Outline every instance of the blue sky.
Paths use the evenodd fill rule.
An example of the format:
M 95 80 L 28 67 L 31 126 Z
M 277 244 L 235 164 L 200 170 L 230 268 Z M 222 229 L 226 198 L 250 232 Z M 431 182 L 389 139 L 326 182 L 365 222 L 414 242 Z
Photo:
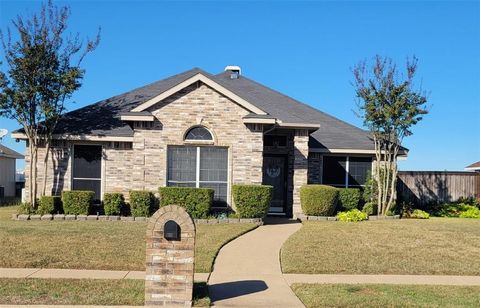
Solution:
M 226 64 L 240 65 L 244 74 L 251 78 L 355 125 L 362 126 L 362 121 L 352 112 L 356 109 L 351 69 L 358 61 L 371 58 L 377 54 L 391 57 L 402 66 L 407 56 L 416 55 L 419 59 L 418 80 L 429 93 L 430 114 L 414 129 L 414 135 L 405 140 L 404 145 L 410 149 L 409 159 L 398 164 L 402 170 L 461 170 L 467 165 L 480 159 L 480 2 L 413 2 L 380 2 L 237 2 L 81 1 L 57 2 L 71 6 L 70 30 L 93 38 L 99 25 L 103 28 L 100 47 L 83 62 L 86 74 L 83 86 L 68 105 L 71 110 L 126 91 L 194 67 L 200 67 L 212 73 L 221 72 Z M 4 30 L 17 14 L 28 14 L 39 8 L 40 2 L 0 0 L 0 28 Z M 17 143 L 8 136 L 2 143 L 24 153 L 24 142 Z M 0 127 L 12 130 L 18 127 L 15 122 L 0 117 Z

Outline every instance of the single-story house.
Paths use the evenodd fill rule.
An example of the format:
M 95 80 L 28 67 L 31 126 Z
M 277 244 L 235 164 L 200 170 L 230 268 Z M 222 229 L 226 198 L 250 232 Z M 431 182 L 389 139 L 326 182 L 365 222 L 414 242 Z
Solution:
M 0 199 L 7 197 L 16 197 L 16 159 L 24 159 L 23 155 L 7 147 L 0 144 Z
M 465 167 L 465 170 L 471 171 L 480 172 L 480 161 L 473 163 Z
M 362 187 L 374 159 L 374 145 L 368 132 L 347 123 L 245 77 L 238 66 L 227 66 L 223 72 L 214 75 L 197 68 L 167 78 L 65 114 L 59 122 L 56 130 L 52 161 L 47 173 L 48 190 L 53 194 L 60 194 L 62 190 L 94 190 L 99 201 L 105 192 L 123 192 L 126 196 L 131 189 L 157 190 L 160 186 L 208 187 L 215 190 L 215 207 L 232 207 L 231 184 L 270 184 L 275 188 L 270 210 L 272 214 L 291 216 L 301 212 L 299 190 L 302 185 L 309 183 L 321 183 L 341 187 Z M 20 130 L 11 135 L 19 139 L 26 139 Z M 44 150 L 39 152 L 39 162 L 43 161 Z M 43 168 L 39 168 L 41 184 Z M 26 178 L 30 174 L 26 168 Z

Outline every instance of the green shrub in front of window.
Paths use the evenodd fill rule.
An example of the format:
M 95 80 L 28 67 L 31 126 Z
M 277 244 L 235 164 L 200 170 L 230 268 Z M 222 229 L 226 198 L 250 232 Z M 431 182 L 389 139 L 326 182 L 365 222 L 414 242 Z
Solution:
M 105 215 L 120 215 L 125 203 L 124 202 L 124 197 L 122 193 L 105 193 L 103 199 L 103 203 Z
M 36 214 L 44 215 L 48 214 L 52 214 L 63 213 L 63 211 L 60 197 L 58 196 L 42 196 L 39 201 L 39 205 L 36 211 Z
M 134 217 L 146 217 L 150 216 L 153 210 L 154 202 L 154 197 L 153 193 L 149 191 L 139 190 L 133 190 L 129 192 L 130 206 L 131 215 Z
M 349 210 L 358 208 L 361 198 L 361 193 L 360 189 L 356 188 L 340 188 L 339 191 L 339 197 L 338 204 L 340 209 L 345 210 Z
M 160 199 L 160 206 L 177 205 L 183 207 L 192 218 L 199 219 L 207 218 L 209 214 L 211 206 L 213 202 L 214 190 L 209 188 L 176 187 L 159 187 Z
M 346 222 L 356 222 L 363 221 L 368 219 L 368 215 L 365 213 L 357 209 L 354 209 L 349 211 L 343 212 L 339 212 L 336 217 L 339 221 Z
M 336 209 L 338 201 L 339 190 L 334 187 L 326 185 L 312 185 L 308 184 L 310 185 L 305 185 L 300 188 L 300 192 L 301 206 L 304 214 L 314 216 L 329 216 L 333 215 Z
M 233 185 L 232 189 L 233 201 L 235 205 L 236 211 L 240 218 L 263 218 L 267 215 L 272 197 L 273 191 L 273 187 L 269 185 Z
M 88 215 L 91 211 L 95 194 L 93 191 L 62 191 L 62 197 L 63 209 L 65 214 L 82 215 Z

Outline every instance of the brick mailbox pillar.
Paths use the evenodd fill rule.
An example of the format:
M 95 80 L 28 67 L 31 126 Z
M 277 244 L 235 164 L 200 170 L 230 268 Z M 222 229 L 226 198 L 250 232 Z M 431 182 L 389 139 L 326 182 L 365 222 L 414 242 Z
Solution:
M 191 217 L 182 207 L 171 205 L 160 208 L 149 220 L 146 237 L 146 259 L 145 306 L 181 307 L 190 307 L 192 302 L 194 267 L 194 258 L 195 226 Z

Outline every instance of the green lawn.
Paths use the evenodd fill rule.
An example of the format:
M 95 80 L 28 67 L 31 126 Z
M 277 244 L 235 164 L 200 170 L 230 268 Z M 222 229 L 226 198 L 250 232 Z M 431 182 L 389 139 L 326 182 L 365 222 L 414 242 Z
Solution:
M 53 221 L 49 222 L 41 221 L 11 221 L 11 215 L 16 212 L 16 207 L 0 207 L 0 267 L 29 268 L 27 267 L 40 268 L 100 269 L 109 270 L 145 270 L 145 239 L 146 227 L 145 223 L 98 221 L 91 222 L 87 221 Z M 211 272 L 215 257 L 219 250 L 225 243 L 246 232 L 256 227 L 254 224 L 219 224 L 215 225 L 197 225 L 197 230 L 195 254 L 195 272 Z
M 293 284 L 292 288 L 295 293 L 305 305 L 307 308 L 320 307 L 480 307 L 480 287 L 447 286 L 401 285 L 363 284 L 359 285 L 335 284 Z
M 480 220 L 451 218 L 432 218 L 428 220 L 415 220 L 411 219 L 380 221 L 370 221 L 355 223 L 327 222 L 305 222 L 300 230 L 289 238 L 282 248 L 281 254 L 282 270 L 286 273 L 371 274 L 433 274 L 456 275 L 480 275 Z
M 73 279 L 0 279 L 0 304 L 21 305 L 132 305 L 144 305 L 144 280 L 93 280 L 83 279 L 79 280 Z M 205 282 L 194 284 L 194 306 L 210 306 L 210 301 L 208 294 L 208 289 Z

